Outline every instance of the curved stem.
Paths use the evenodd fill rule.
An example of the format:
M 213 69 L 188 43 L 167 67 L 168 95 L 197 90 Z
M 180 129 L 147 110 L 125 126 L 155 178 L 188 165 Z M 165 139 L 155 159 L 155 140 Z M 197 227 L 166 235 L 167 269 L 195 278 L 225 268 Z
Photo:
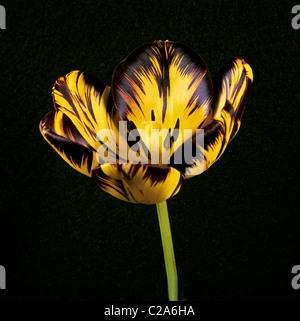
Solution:
M 168 214 L 167 203 L 165 201 L 160 203 L 156 204 L 158 215 L 160 229 L 163 248 L 165 264 L 167 277 L 168 287 L 168 293 L 170 301 L 178 301 L 178 282 L 176 266 L 174 252 L 171 232 Z

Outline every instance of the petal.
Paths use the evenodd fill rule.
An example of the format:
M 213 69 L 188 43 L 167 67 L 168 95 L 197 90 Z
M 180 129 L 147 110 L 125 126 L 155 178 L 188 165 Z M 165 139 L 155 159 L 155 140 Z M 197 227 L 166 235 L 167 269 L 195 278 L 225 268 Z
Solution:
M 193 133 L 196 129 L 201 127 L 210 111 L 212 98 L 212 84 L 211 77 L 201 57 L 191 49 L 183 45 L 169 41 L 157 41 L 138 48 L 116 67 L 113 77 L 112 88 L 113 98 L 122 119 L 132 122 L 134 127 L 143 129 L 145 126 L 154 122 L 160 124 L 162 128 L 170 130 L 177 128 L 183 131 L 183 129 L 192 129 Z
M 235 118 L 233 117 L 234 111 L 232 105 L 228 103 L 221 111 L 220 120 L 215 119 L 212 122 L 205 126 L 204 131 L 204 170 L 206 170 L 215 162 L 219 159 L 225 150 L 229 142 L 230 137 L 234 124 Z
M 230 142 L 238 131 L 253 79 L 253 75 L 251 67 L 241 58 L 237 58 L 225 65 L 221 70 L 214 78 L 214 98 L 213 111 L 207 118 L 212 120 L 204 126 L 204 149 L 195 142 L 195 134 L 192 138 L 192 143 L 196 151 L 195 153 L 194 162 L 190 165 L 181 166 L 181 168 L 175 167 L 179 169 L 185 178 L 192 177 L 194 172 L 198 174 L 207 169 L 216 161 L 220 158 L 229 142 Z
M 66 76 L 58 79 L 55 84 L 52 91 L 53 101 L 56 112 L 53 116 L 50 128 L 52 132 L 59 136 L 66 138 L 74 142 L 81 144 L 95 152 L 102 146 L 106 150 L 110 150 L 117 162 L 118 161 L 119 143 L 126 147 L 128 142 L 124 141 L 124 136 L 119 137 L 119 124 L 120 118 L 116 109 L 113 103 L 110 87 L 106 86 L 94 77 L 85 73 L 78 71 L 73 71 Z M 98 136 L 100 130 L 104 130 L 105 134 L 105 141 L 102 136 Z M 97 156 L 101 158 L 101 152 Z
M 54 85 L 52 92 L 54 106 L 56 110 L 63 112 L 69 118 L 88 145 L 96 150 L 99 147 L 100 143 L 97 138 L 97 134 L 100 129 L 105 128 L 109 129 L 114 127 L 114 123 L 113 121 L 116 115 L 116 112 L 110 92 L 110 88 L 94 77 L 83 72 L 77 71 L 72 71 L 67 76 L 59 78 Z
M 185 179 L 195 176 L 200 174 L 206 170 L 215 162 L 220 158 L 228 144 L 230 136 L 234 125 L 235 120 L 233 116 L 234 112 L 232 105 L 229 103 L 221 110 L 221 115 L 219 119 L 215 119 L 210 122 L 203 128 L 204 132 L 204 146 L 200 145 L 195 138 L 195 134 L 190 141 L 185 142 L 185 144 L 192 144 L 194 147 L 193 161 L 189 164 L 171 165 L 181 172 Z
M 234 110 L 234 116 L 235 120 L 234 127 L 230 133 L 229 141 L 232 140 L 235 135 L 239 129 L 241 120 L 248 97 L 250 88 L 252 84 L 253 80 L 253 75 L 251 67 L 241 58 L 235 58 L 235 59 L 226 64 L 214 78 L 214 113 L 213 118 L 216 119 L 220 118 L 222 110 L 226 104 L 230 103 Z
M 134 203 L 153 204 L 161 202 L 177 194 L 180 189 L 182 182 L 182 177 L 179 171 L 170 167 L 161 167 L 149 165 L 127 163 L 122 165 L 113 165 L 107 163 L 96 168 L 92 172 L 92 177 L 103 190 L 116 197 L 122 200 Z
M 40 123 L 40 130 L 44 138 L 70 166 L 87 176 L 91 176 L 91 170 L 99 165 L 96 156 L 96 152 L 88 147 L 87 143 L 77 130 L 69 118 L 58 110 L 49 113 L 44 117 Z

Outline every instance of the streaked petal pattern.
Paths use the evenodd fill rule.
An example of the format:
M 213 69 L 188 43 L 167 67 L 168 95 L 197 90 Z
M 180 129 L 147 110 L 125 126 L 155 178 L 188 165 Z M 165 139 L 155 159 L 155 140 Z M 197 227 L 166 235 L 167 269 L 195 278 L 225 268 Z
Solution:
M 180 189 L 182 182 L 182 176 L 179 171 L 171 167 L 162 167 L 150 165 L 136 164 L 129 163 L 121 165 L 112 165 L 107 163 L 94 169 L 92 176 L 102 189 L 112 195 L 122 200 L 134 203 L 153 204 L 161 202 L 177 194 Z
M 52 111 L 45 116 L 40 123 L 40 131 L 45 139 L 70 166 L 85 175 L 90 176 L 93 168 L 99 165 L 97 160 L 95 151 L 87 147 L 85 141 L 67 116 L 58 110 L 56 111 Z
M 205 134 L 204 143 L 204 170 L 207 170 L 213 163 L 219 159 L 225 150 L 229 142 L 230 135 L 233 129 L 234 123 L 235 120 L 233 116 L 234 112 L 231 104 L 226 104 L 224 108 L 222 109 L 220 119 L 215 119 L 207 125 L 205 126 L 204 130 Z
M 116 126 L 119 126 L 114 121 L 118 117 L 112 100 L 110 88 L 94 77 L 83 72 L 78 71 L 74 71 L 63 77 L 59 78 L 54 85 L 52 92 L 54 107 L 66 115 L 72 122 L 85 141 L 85 145 L 96 150 L 101 144 L 97 138 L 98 131 L 103 128 L 112 129 L 117 133 Z
M 105 150 L 110 150 L 117 162 L 119 161 L 119 145 L 128 150 L 127 142 L 123 136 L 119 137 L 119 125 L 120 117 L 113 103 L 110 87 L 105 85 L 91 75 L 78 71 L 73 71 L 64 77 L 60 77 L 55 83 L 52 92 L 53 101 L 55 110 L 44 117 L 40 125 L 40 129 L 44 137 L 55 150 L 73 167 L 86 175 L 91 176 L 91 169 L 98 166 L 102 156 L 97 151 L 101 145 Z M 89 155 L 92 155 L 91 167 L 82 165 L 83 161 L 72 155 L 71 146 L 75 146 L 74 155 L 77 153 L 76 149 L 78 144 L 82 145 L 90 150 Z M 106 134 L 105 139 L 101 140 L 97 135 L 101 129 L 104 129 Z M 63 146 L 68 142 L 68 151 L 67 155 L 65 155 Z M 127 162 L 127 159 L 122 159 L 122 162 Z M 77 162 L 73 161 L 77 158 Z
M 128 121 L 131 127 L 146 130 L 151 127 L 167 130 L 162 140 L 163 142 L 167 138 L 168 132 L 172 134 L 173 129 L 178 129 L 182 131 L 187 128 L 192 130 L 191 135 L 204 123 L 211 109 L 212 93 L 212 80 L 205 64 L 200 56 L 189 48 L 183 45 L 169 41 L 156 41 L 137 49 L 118 65 L 113 76 L 112 88 L 113 98 L 121 118 Z M 174 140 L 173 150 L 177 149 L 183 142 Z M 147 140 L 141 135 L 144 140 L 147 146 Z
M 52 90 L 52 97 L 55 110 L 47 114 L 40 123 L 40 130 L 44 138 L 60 155 L 67 163 L 80 172 L 93 178 L 103 190 L 120 199 L 135 203 L 153 204 L 161 202 L 177 194 L 184 179 L 200 174 L 218 160 L 239 129 L 242 117 L 253 79 L 252 68 L 241 58 L 236 58 L 224 66 L 212 81 L 210 74 L 201 57 L 191 49 L 179 43 L 159 40 L 145 45 L 135 50 L 117 66 L 113 74 L 112 89 L 94 77 L 83 72 L 74 71 L 57 80 Z M 186 144 L 193 151 L 192 162 L 185 160 Z M 204 146 L 198 138 L 197 129 L 204 130 Z M 121 119 L 127 123 L 120 125 Z M 178 164 L 178 158 L 183 161 Z
M 241 58 L 236 58 L 225 65 L 220 71 L 214 78 L 215 105 L 214 106 L 214 119 L 220 118 L 222 109 L 226 106 L 225 105 L 230 103 L 233 106 L 235 122 L 233 130 L 230 133 L 230 137 L 226 137 L 228 141 L 232 140 L 238 131 L 240 127 L 241 120 L 246 104 L 253 79 L 253 73 L 251 67 Z
M 244 109 L 248 98 L 249 92 L 253 79 L 253 75 L 251 67 L 241 58 L 236 58 L 224 66 L 221 70 L 214 78 L 214 84 L 215 92 L 213 110 L 213 118 L 209 123 L 204 126 L 204 149 L 196 144 L 193 136 L 192 140 L 196 150 L 195 154 L 194 163 L 185 168 L 181 165 L 180 169 L 186 178 L 193 177 L 192 168 L 195 172 L 195 168 L 200 167 L 205 171 L 216 161 L 220 158 L 229 142 L 233 139 L 239 128 Z
M 232 117 L 234 112 L 231 104 L 227 104 L 222 110 L 220 119 L 215 119 L 210 122 L 204 128 L 204 146 L 201 146 L 196 139 L 196 134 L 185 144 L 190 144 L 194 146 L 193 156 L 193 161 L 189 164 L 184 163 L 178 165 L 173 163 L 172 166 L 179 170 L 186 179 L 200 174 L 206 170 L 216 161 L 220 158 L 224 151 L 228 143 L 227 137 L 229 137 L 234 125 L 234 118 Z

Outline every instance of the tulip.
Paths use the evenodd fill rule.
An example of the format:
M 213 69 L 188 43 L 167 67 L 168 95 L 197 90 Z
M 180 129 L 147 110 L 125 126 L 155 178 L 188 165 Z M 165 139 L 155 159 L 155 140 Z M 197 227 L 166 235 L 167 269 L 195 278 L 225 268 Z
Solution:
M 138 48 L 117 66 L 114 72 L 111 88 L 94 77 L 83 72 L 74 71 L 56 81 L 52 90 L 54 109 L 44 117 L 40 123 L 40 131 L 45 139 L 69 165 L 81 173 L 93 178 L 104 191 L 124 201 L 146 204 L 156 204 L 157 208 L 163 246 L 168 283 L 169 300 L 177 300 L 177 274 L 166 200 L 178 193 L 184 180 L 201 173 L 207 169 L 220 158 L 229 142 L 234 138 L 240 127 L 241 120 L 253 79 L 251 67 L 241 58 L 236 58 L 225 65 L 213 79 L 201 57 L 191 49 L 184 45 L 170 41 L 156 41 Z M 187 162 L 184 152 L 190 148 L 193 152 Z M 199 131 L 204 138 L 198 141 Z

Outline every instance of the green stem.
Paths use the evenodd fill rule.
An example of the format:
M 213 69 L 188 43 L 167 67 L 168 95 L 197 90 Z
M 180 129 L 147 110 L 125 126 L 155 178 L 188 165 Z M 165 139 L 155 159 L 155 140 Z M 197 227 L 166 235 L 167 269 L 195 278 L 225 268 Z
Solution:
M 158 215 L 160 229 L 163 248 L 165 264 L 167 277 L 168 287 L 169 301 L 178 301 L 178 281 L 176 267 L 174 252 L 171 232 L 168 214 L 167 204 L 165 200 L 163 202 L 156 204 Z

